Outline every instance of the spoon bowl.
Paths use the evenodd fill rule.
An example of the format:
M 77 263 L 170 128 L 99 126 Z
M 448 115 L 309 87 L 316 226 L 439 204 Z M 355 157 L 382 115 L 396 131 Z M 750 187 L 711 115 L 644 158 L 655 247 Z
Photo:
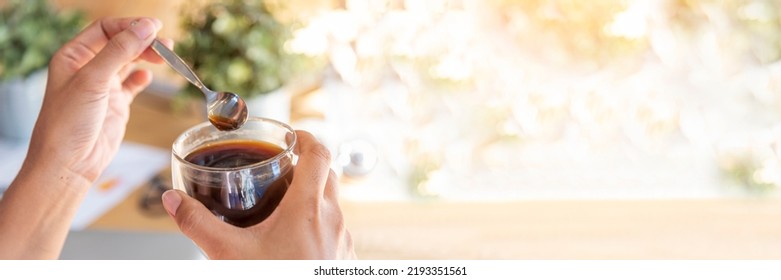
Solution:
M 177 55 L 171 50 L 159 41 L 155 39 L 150 47 L 170 66 L 178 73 L 199 89 L 205 95 L 207 112 L 209 121 L 218 129 L 225 131 L 234 130 L 240 128 L 247 121 L 248 115 L 247 106 L 243 99 L 234 93 L 228 92 L 216 92 L 206 87 L 188 65 Z
M 228 92 L 216 92 L 216 101 L 207 104 L 207 111 L 209 120 L 214 126 L 220 130 L 227 131 L 238 129 L 247 121 L 248 114 L 244 100 L 234 93 Z

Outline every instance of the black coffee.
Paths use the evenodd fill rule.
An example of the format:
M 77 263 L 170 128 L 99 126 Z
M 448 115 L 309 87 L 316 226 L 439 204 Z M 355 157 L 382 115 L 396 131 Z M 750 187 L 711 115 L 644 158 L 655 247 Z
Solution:
M 283 152 L 282 148 L 270 143 L 261 141 L 242 140 L 238 141 L 229 141 L 213 144 L 196 149 L 185 157 L 186 161 L 202 166 L 220 168 L 231 168 L 240 167 L 257 163 L 267 160 Z
M 210 210 L 222 216 L 226 222 L 241 227 L 247 227 L 258 223 L 267 218 L 274 210 L 284 195 L 293 176 L 292 167 L 289 171 L 283 174 L 274 174 L 277 179 L 270 183 L 252 179 L 251 186 L 242 186 L 240 191 L 228 191 L 224 186 L 204 185 L 192 182 L 187 182 L 192 196 L 201 202 Z M 272 158 L 284 151 L 281 147 L 267 142 L 247 140 L 240 140 L 236 141 L 228 141 L 212 144 L 196 149 L 185 157 L 186 161 L 201 166 L 219 168 L 233 168 L 246 166 L 264 161 Z M 222 177 L 211 181 L 222 181 Z M 248 205 L 252 205 L 247 209 L 241 209 Z M 281 172 L 278 168 L 275 172 Z M 241 208 L 236 205 L 243 205 Z

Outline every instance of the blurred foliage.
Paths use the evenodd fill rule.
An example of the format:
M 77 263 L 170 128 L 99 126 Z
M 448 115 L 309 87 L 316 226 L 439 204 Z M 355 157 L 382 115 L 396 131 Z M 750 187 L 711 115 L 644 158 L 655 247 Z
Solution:
M 779 124 L 781 113 L 781 0 L 487 0 L 339 0 L 317 5 L 318 12 L 284 9 L 289 18 L 306 18 L 304 26 L 296 31 L 290 45 L 300 53 L 321 53 L 328 56 L 338 78 L 358 92 L 341 103 L 338 126 L 347 127 L 398 121 L 405 128 L 383 127 L 384 133 L 401 137 L 380 139 L 378 147 L 388 147 L 405 140 L 403 148 L 384 153 L 405 155 L 394 163 L 400 174 L 407 174 L 410 187 L 419 196 L 437 195 L 438 190 L 453 188 L 450 178 L 484 169 L 487 175 L 515 164 L 549 160 L 530 157 L 506 157 L 524 148 L 560 150 L 562 145 L 591 156 L 600 154 L 605 146 L 625 146 L 652 157 L 669 152 L 675 155 L 684 139 L 691 142 L 693 159 L 734 136 L 735 131 L 762 130 Z M 764 152 L 761 159 L 719 154 L 717 159 L 731 162 L 718 168 L 756 193 L 775 188 L 781 191 L 781 157 L 766 160 Z M 522 176 L 506 176 L 521 185 Z M 416 143 L 438 143 L 419 148 Z
M 620 0 L 594 0 L 590 1 L 574 0 L 494 0 L 493 5 L 500 8 L 501 17 L 511 25 L 516 24 L 516 28 L 524 31 L 531 30 L 539 33 L 532 36 L 526 32 L 520 32 L 516 38 L 519 44 L 527 44 L 539 39 L 547 46 L 567 49 L 571 59 L 588 59 L 603 64 L 609 64 L 622 55 L 637 55 L 649 48 L 650 34 L 644 34 L 636 39 L 613 35 L 608 28 L 620 14 L 633 5 L 648 7 L 636 9 L 640 12 L 631 14 L 634 19 L 644 24 L 656 24 L 663 22 L 664 26 L 647 25 L 647 29 L 665 28 L 686 37 L 696 38 L 706 31 L 715 30 L 724 41 L 729 42 L 736 48 L 749 53 L 762 63 L 770 63 L 781 59 L 781 34 L 777 32 L 781 25 L 781 1 L 769 0 L 664 0 L 647 2 L 663 7 L 656 13 L 645 13 L 641 11 L 651 6 L 640 1 Z
M 267 93 L 283 86 L 302 68 L 301 58 L 287 53 L 283 46 L 290 36 L 289 26 L 275 19 L 261 0 L 228 0 L 230 1 L 211 2 L 192 11 L 183 11 L 182 29 L 184 36 L 182 40 L 176 44 L 176 52 L 190 62 L 193 69 L 208 87 L 218 90 L 235 92 L 245 98 Z M 197 88 L 188 86 L 182 90 L 188 96 L 202 96 Z
M 7 80 L 20 77 L 25 77 L 35 71 L 46 67 L 53 54 L 65 43 L 81 30 L 84 22 L 84 14 L 78 10 L 58 11 L 45 0 L 11 0 L 0 12 L 0 52 L 0 80 Z
M 568 54 L 573 55 L 576 60 L 585 58 L 598 61 L 603 63 L 620 55 L 634 54 L 648 43 L 644 40 L 635 40 L 611 35 L 606 32 L 606 28 L 614 19 L 615 15 L 627 8 L 627 2 L 619 0 L 604 0 L 584 1 L 562 0 L 532 0 L 528 1 L 498 0 L 496 4 L 501 10 L 509 24 L 521 26 L 522 29 L 531 30 L 541 32 L 531 37 L 527 32 L 520 32 L 516 38 L 518 44 L 527 44 L 542 39 L 546 47 L 557 47 L 569 50 Z
M 719 42 L 747 55 L 761 64 L 769 64 L 781 59 L 781 33 L 777 32 L 781 29 L 781 1 L 771 0 L 667 0 L 665 5 L 671 28 L 681 30 L 691 37 L 696 37 L 707 31 L 715 30 Z

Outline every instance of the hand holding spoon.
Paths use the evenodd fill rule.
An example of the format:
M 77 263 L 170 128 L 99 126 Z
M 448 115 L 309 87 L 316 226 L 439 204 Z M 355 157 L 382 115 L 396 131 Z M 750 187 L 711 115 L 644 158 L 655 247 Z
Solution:
M 245 102 L 236 94 L 229 92 L 216 92 L 207 88 L 197 76 L 183 60 L 171 50 L 161 43 L 159 40 L 155 39 L 150 47 L 170 66 L 192 84 L 202 91 L 206 98 L 207 112 L 209 121 L 218 129 L 225 131 L 238 129 L 247 121 L 248 114 Z

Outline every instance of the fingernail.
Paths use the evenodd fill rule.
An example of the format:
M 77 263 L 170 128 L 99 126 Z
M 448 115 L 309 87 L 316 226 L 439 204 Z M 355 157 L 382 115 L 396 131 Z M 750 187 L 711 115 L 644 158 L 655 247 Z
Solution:
M 155 23 L 151 20 L 144 18 L 131 22 L 130 26 L 130 30 L 140 39 L 145 39 L 151 35 L 152 33 L 156 31 Z
M 181 198 L 179 194 L 177 192 L 179 191 L 172 190 L 168 190 L 162 195 L 162 199 L 163 205 L 166 210 L 172 217 L 176 215 L 175 214 L 181 202 Z

